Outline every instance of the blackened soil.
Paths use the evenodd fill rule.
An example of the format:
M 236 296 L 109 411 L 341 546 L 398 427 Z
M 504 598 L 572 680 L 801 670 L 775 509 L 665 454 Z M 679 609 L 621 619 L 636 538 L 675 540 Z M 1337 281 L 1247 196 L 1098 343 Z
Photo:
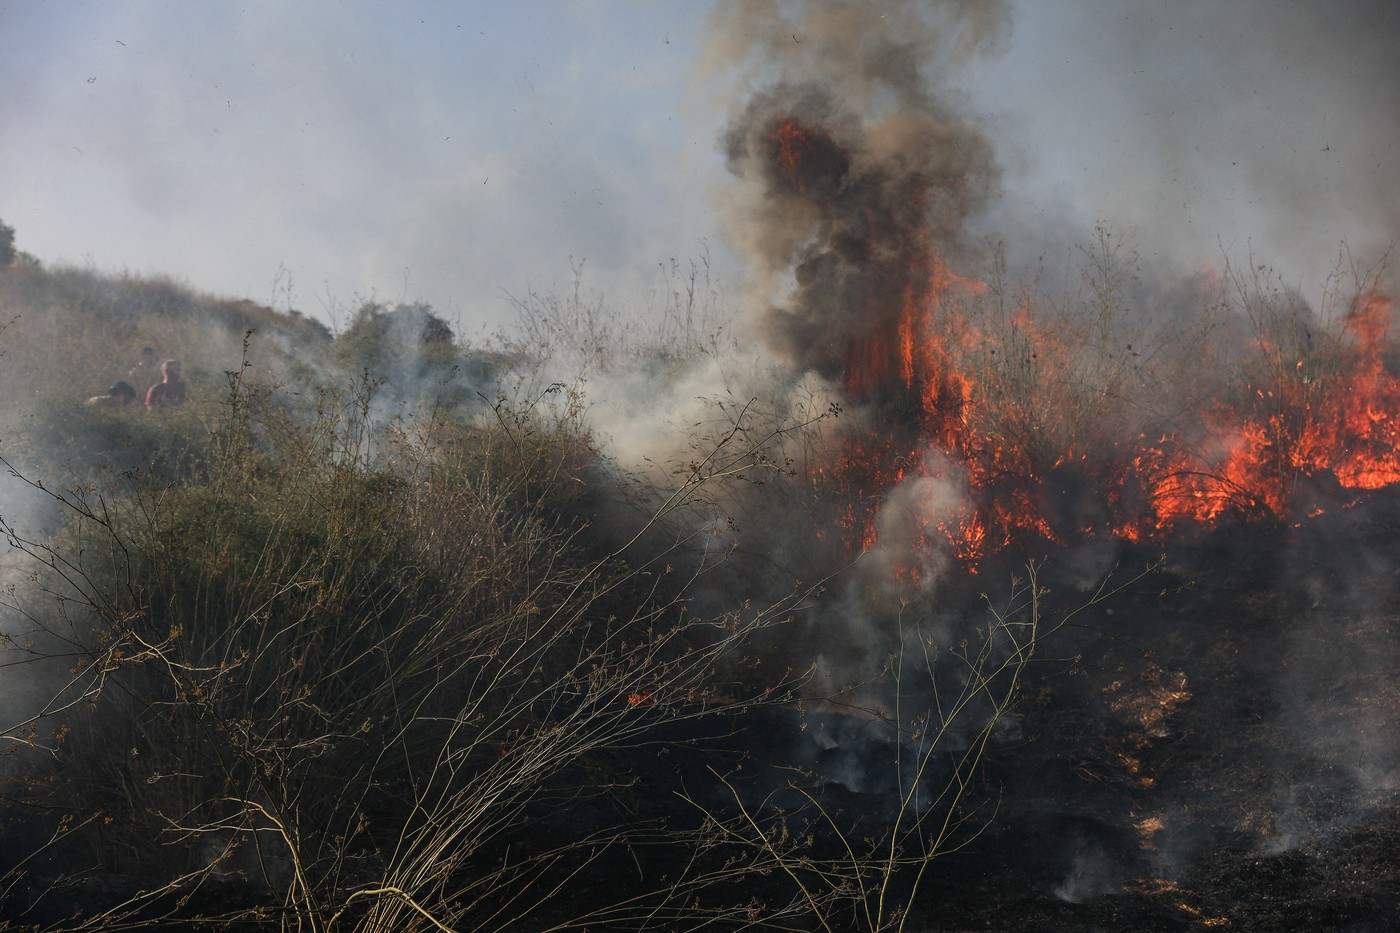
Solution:
M 1166 566 L 1079 613 L 1047 642 L 1022 691 L 1014 722 L 986 756 L 969 799 L 969 831 L 938 857 L 917 888 L 900 878 L 897 895 L 911 900 L 909 932 L 956 931 L 1400 930 L 1400 557 L 1400 495 L 1279 527 L 1242 526 L 1168 551 Z M 699 811 L 677 803 L 682 792 L 719 809 L 730 789 L 711 780 L 717 770 L 736 776 L 734 785 L 754 799 L 793 813 L 803 802 L 787 788 L 791 766 L 771 780 L 750 763 L 761 758 L 784 766 L 812 755 L 792 710 L 774 709 L 727 720 L 680 724 L 615 763 L 638 790 L 624 814 L 603 797 L 543 804 L 503 852 L 483 853 L 481 868 L 550 844 L 555 835 L 631 820 L 671 824 Z M 536 889 L 556 892 L 523 930 L 580 917 L 693 867 L 694 851 L 658 845 L 654 853 L 619 849 L 618 858 L 563 862 Z M 736 903 L 784 903 L 794 895 L 779 872 L 705 892 Z M 888 793 L 863 795 L 837 785 L 826 788 L 828 812 L 889 822 Z M 1055 578 L 1056 555 L 1049 552 L 1041 582 L 1049 587 L 1048 617 L 1090 599 L 1080 579 Z M 207 913 L 257 902 L 263 893 L 226 886 L 208 893 Z M 1128 581 L 1159 554 L 1124 550 L 1115 578 Z M 95 906 L 111 899 L 105 891 L 65 891 L 64 912 L 87 896 Z M 861 748 L 872 757 L 881 754 L 877 729 L 876 736 Z M 976 585 L 990 587 L 991 567 Z M 714 929 L 744 928 L 741 920 Z
M 1078 618 L 1081 627 L 1063 634 L 1060 653 L 1081 656 L 1079 662 L 1033 676 L 1020 709 L 1025 741 L 994 751 L 985 771 L 988 795 L 998 802 L 997 819 L 972 845 L 952 855 L 915 902 L 921 930 L 1397 930 L 1400 926 L 1400 593 L 1388 548 L 1396 530 L 1385 501 L 1365 520 L 1355 514 L 1210 543 Z

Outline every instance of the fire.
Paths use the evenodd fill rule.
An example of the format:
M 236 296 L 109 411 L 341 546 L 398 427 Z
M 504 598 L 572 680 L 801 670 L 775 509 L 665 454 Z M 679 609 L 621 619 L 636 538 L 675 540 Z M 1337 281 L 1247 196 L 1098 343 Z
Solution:
M 1328 398 L 1335 406 L 1334 417 L 1321 419 L 1319 451 L 1333 456 L 1328 460 L 1313 466 L 1332 469 L 1343 488 L 1378 489 L 1400 480 L 1400 426 L 1391 414 L 1400 412 L 1400 381 L 1385 369 L 1383 355 L 1388 348 L 1386 338 L 1394 302 L 1389 297 L 1373 292 L 1359 297 L 1345 320 L 1346 329 L 1358 340 L 1355 365 L 1343 375 L 1337 390 Z
M 775 157 L 778 169 L 800 194 L 805 192 L 805 184 L 799 174 L 799 168 L 811 149 L 811 135 L 795 121 L 785 120 L 773 129 L 771 139 L 776 149 Z
M 1391 415 L 1400 403 L 1400 381 L 1386 369 L 1384 358 L 1389 348 L 1386 337 L 1394 301 L 1376 292 L 1360 295 L 1343 321 L 1333 361 L 1323 360 L 1324 372 L 1315 372 L 1310 360 L 1297 360 L 1287 367 L 1276 367 L 1274 385 L 1255 385 L 1248 407 L 1221 406 L 1207 415 L 1210 441 L 1226 451 L 1224 456 L 1191 469 L 1184 463 L 1169 472 L 1157 491 L 1155 510 L 1158 528 L 1185 519 L 1208 523 L 1229 509 L 1245 508 L 1259 516 L 1285 518 L 1297 505 L 1311 518 L 1326 511 L 1315 503 L 1295 502 L 1297 481 L 1312 477 L 1330 476 L 1341 488 L 1375 490 L 1400 481 L 1400 427 Z M 1267 355 L 1278 356 L 1277 348 L 1266 348 Z
M 1386 368 L 1392 299 L 1376 293 L 1361 296 L 1344 320 L 1328 371 L 1314 375 L 1302 359 L 1269 384 L 1255 384 L 1242 402 L 1217 401 L 1197 416 L 1198 432 L 1087 439 L 1081 451 L 1072 432 L 1064 448 L 1045 447 L 1044 415 L 1023 409 L 1024 403 L 1053 405 L 1056 398 L 1017 395 L 968 364 L 1014 350 L 985 336 L 943 304 L 950 294 L 968 294 L 962 283 L 914 290 L 899 317 L 896 332 L 853 341 L 845 385 L 851 397 L 904 414 L 909 430 L 850 441 L 842 458 L 847 465 L 865 464 L 861 500 L 870 504 L 933 451 L 960 465 L 971 485 L 977 506 L 963 520 L 942 526 L 950 552 L 968 561 L 1026 535 L 1063 543 L 1104 535 L 1132 541 L 1153 540 L 1189 524 L 1207 528 L 1227 514 L 1250 520 L 1314 517 L 1326 513 L 1321 503 L 1299 499 L 1309 480 L 1324 479 L 1348 490 L 1375 490 L 1400 482 L 1400 379 Z M 1073 366 L 1073 350 L 1060 338 L 1023 321 L 1017 334 L 1030 348 L 1021 359 L 1042 372 Z M 873 515 L 859 529 L 858 539 L 870 545 Z
M 840 179 L 848 167 L 848 159 L 843 149 L 823 128 L 806 124 L 794 118 L 786 118 L 776 122 L 768 133 L 767 139 L 770 163 L 776 174 L 792 192 L 798 195 L 811 195 L 815 187 L 831 184 Z
M 928 509 L 898 529 L 903 550 L 939 551 L 974 571 L 979 559 L 1021 540 L 1069 544 L 1100 537 L 1147 543 L 1192 528 L 1209 528 L 1225 518 L 1287 522 L 1324 513 L 1308 489 L 1376 490 L 1400 481 L 1400 381 L 1390 369 L 1393 299 L 1375 290 L 1361 293 L 1339 321 L 1304 327 L 1306 339 L 1258 328 L 1253 358 L 1229 363 L 1237 378 L 1216 395 L 1143 426 L 1139 415 L 1174 383 L 1193 379 L 1189 359 L 1173 378 L 1152 370 L 1133 343 L 1118 344 L 1110 320 L 1078 322 L 1041 308 L 1035 299 L 982 301 L 988 286 L 953 272 L 939 247 L 948 232 L 934 218 L 963 181 L 920 174 L 904 158 L 884 161 L 864 150 L 858 126 L 836 130 L 788 115 L 773 118 L 759 137 L 771 196 L 801 206 L 788 216 L 811 224 L 810 237 L 783 227 L 797 286 L 783 322 L 791 325 L 788 349 L 805 365 L 838 382 L 849 399 L 866 409 L 878 430 L 846 439 L 813 474 L 825 494 L 840 503 L 836 529 L 849 547 L 865 551 L 882 544 L 881 513 L 894 489 L 924 480 L 966 487 L 965 501 Z M 917 582 L 918 554 L 908 554 L 892 569 Z

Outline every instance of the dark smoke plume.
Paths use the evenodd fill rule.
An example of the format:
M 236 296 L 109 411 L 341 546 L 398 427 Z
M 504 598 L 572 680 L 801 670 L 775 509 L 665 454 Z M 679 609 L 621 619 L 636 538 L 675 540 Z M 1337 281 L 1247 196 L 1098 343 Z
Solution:
M 767 308 L 759 326 L 770 348 L 797 369 L 849 382 L 851 360 L 865 360 L 872 370 L 889 371 L 891 335 L 898 333 L 902 308 L 923 305 L 944 257 L 957 249 L 965 222 L 988 202 L 996 187 L 997 167 L 986 135 L 938 93 L 940 67 L 994 47 L 1008 22 L 1003 4 L 834 3 L 808 6 L 758 3 L 727 6 L 717 17 L 707 57 L 712 65 L 746 66 L 749 79 L 764 85 L 732 119 L 723 142 L 730 170 L 744 182 L 730 213 L 732 234 Z

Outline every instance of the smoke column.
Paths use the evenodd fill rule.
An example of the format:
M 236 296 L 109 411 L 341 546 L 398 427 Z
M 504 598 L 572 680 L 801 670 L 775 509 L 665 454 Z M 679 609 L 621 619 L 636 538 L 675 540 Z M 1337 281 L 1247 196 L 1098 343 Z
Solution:
M 943 270 L 941 257 L 960 246 L 963 225 L 995 192 L 997 170 L 986 135 L 936 94 L 936 68 L 993 48 L 1008 24 L 1002 4 L 841 3 L 788 7 L 775 3 L 725 5 L 716 16 L 705 56 L 706 67 L 733 69 L 745 75 L 745 83 L 762 84 L 733 115 L 723 141 L 728 167 L 741 181 L 727 210 L 734 247 L 747 260 L 754 302 L 768 305 L 758 324 L 769 347 L 798 371 L 813 371 L 830 380 L 846 378 L 858 395 L 872 393 L 899 368 L 890 336 L 925 322 L 900 320 L 907 307 L 924 307 Z M 863 371 L 849 372 L 853 359 Z

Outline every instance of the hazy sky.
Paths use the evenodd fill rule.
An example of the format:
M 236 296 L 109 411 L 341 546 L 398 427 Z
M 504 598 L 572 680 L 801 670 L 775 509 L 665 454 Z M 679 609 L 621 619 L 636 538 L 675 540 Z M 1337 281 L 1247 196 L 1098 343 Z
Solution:
M 624 304 L 641 306 L 662 262 L 698 256 L 706 247 L 728 264 L 713 198 L 730 183 L 715 143 L 741 89 L 734 81 L 696 79 L 694 63 L 713 2 L 623 0 L 446 2 L 0 0 L 0 219 L 16 228 L 18 246 L 45 261 L 169 275 L 205 291 L 297 308 L 320 318 L 363 297 L 426 300 L 470 337 L 509 317 L 504 294 L 549 289 L 569 278 L 570 257 L 586 260 L 588 281 Z M 983 226 L 1008 240 L 1013 256 L 1061 250 L 1098 217 L 1130 232 L 1146 260 L 1191 267 L 1251 248 L 1305 287 L 1326 271 L 1343 237 L 1362 250 L 1396 236 L 1400 222 L 1400 4 L 1146 0 L 1019 0 L 999 53 L 952 76 L 967 108 L 985 119 L 1003 169 L 1002 194 Z

